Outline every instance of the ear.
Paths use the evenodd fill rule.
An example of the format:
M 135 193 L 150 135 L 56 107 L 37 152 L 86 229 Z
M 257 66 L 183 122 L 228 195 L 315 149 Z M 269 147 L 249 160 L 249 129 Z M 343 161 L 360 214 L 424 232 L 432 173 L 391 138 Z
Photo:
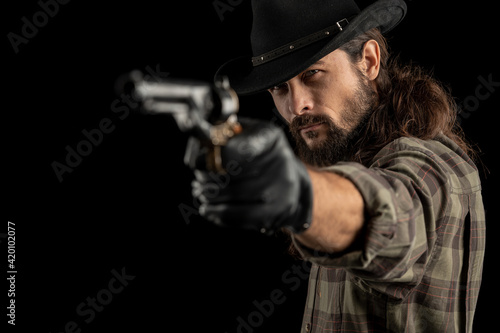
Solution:
M 363 50 L 362 67 L 367 77 L 372 81 L 376 79 L 379 73 L 380 67 L 380 48 L 378 43 L 374 40 L 370 40 L 365 43 Z

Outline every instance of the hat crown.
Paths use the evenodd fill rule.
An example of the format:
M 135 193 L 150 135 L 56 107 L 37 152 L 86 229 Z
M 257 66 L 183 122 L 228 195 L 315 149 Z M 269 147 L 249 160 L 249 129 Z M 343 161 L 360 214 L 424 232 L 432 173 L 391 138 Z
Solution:
M 251 42 L 253 54 L 255 56 L 268 52 L 276 48 L 333 25 L 338 21 L 357 15 L 360 11 L 354 0 L 252 0 L 253 22 L 251 34 Z

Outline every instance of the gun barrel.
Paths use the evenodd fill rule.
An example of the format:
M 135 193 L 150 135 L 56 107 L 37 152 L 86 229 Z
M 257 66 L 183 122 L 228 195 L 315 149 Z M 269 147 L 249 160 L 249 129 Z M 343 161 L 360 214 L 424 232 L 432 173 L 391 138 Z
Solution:
M 207 84 L 201 84 L 190 82 L 178 82 L 170 81 L 152 82 L 143 80 L 135 83 L 135 88 L 134 93 L 136 97 L 142 100 L 155 99 L 166 101 L 170 100 L 175 101 L 184 101 L 197 100 L 202 101 L 211 95 L 211 87 Z
M 150 113 L 168 113 L 165 107 L 170 103 L 175 106 L 179 103 L 185 103 L 196 112 L 200 112 L 203 118 L 211 122 L 224 120 L 232 114 L 238 113 L 239 103 L 237 95 L 226 80 L 214 84 L 193 80 L 167 79 L 158 79 L 146 80 L 139 71 L 132 71 L 129 76 L 131 82 L 133 86 L 131 93 L 136 100 L 144 102 L 148 106 L 146 110 Z M 174 113 L 179 112 L 179 108 L 175 107 L 171 112 Z M 161 109 L 156 109 L 151 106 L 161 106 Z M 160 103 L 151 103 L 147 101 L 162 102 Z

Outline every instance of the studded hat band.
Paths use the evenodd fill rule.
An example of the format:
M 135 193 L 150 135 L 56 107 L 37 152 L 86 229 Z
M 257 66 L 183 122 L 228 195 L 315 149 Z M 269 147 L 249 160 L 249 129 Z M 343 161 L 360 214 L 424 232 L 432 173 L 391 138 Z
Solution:
M 273 60 L 286 54 L 309 45 L 320 40 L 328 37 L 332 37 L 343 30 L 349 23 L 348 19 L 345 18 L 337 22 L 334 25 L 312 34 L 297 40 L 288 44 L 256 57 L 252 57 L 252 63 L 254 67 L 258 66 L 265 63 Z

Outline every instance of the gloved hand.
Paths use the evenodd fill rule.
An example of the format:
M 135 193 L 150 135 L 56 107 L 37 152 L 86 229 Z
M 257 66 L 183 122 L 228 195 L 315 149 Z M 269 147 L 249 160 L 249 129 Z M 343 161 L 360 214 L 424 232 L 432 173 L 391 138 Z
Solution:
M 205 171 L 204 162 L 206 152 L 199 146 L 193 149 L 193 140 L 187 152 L 186 160 L 194 170 L 196 179 L 193 183 L 193 195 L 202 203 L 199 210 L 201 215 L 219 225 L 245 228 L 271 234 L 284 227 L 295 233 L 299 233 L 310 227 L 312 216 L 312 187 L 305 165 L 296 158 L 282 130 L 270 123 L 258 120 L 240 119 L 243 131 L 228 141 L 227 145 L 221 148 L 222 164 L 227 174 Z

